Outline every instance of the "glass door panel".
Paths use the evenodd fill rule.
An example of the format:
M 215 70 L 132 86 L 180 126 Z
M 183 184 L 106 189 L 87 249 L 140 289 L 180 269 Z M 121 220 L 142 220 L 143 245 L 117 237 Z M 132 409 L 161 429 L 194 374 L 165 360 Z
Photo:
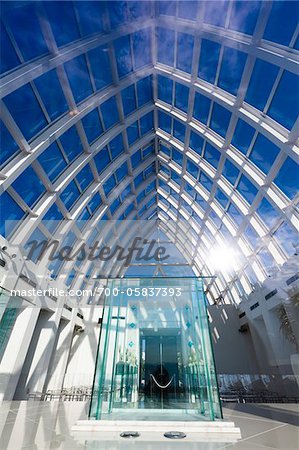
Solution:
M 212 420 L 222 417 L 219 399 L 216 375 L 209 330 L 202 280 L 197 278 L 153 278 L 131 279 L 110 279 L 106 291 L 106 295 L 90 411 L 90 418 L 96 419 L 157 420 Z

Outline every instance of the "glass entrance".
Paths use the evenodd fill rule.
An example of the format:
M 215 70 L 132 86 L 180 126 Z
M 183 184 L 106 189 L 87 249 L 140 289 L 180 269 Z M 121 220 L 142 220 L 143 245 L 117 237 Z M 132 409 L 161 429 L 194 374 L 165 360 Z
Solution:
M 210 337 L 202 280 L 197 278 L 144 278 L 140 279 L 118 279 L 110 280 L 107 287 L 96 367 L 90 413 L 90 418 L 96 419 L 153 420 L 213 420 L 221 417 L 221 413 L 215 369 Z

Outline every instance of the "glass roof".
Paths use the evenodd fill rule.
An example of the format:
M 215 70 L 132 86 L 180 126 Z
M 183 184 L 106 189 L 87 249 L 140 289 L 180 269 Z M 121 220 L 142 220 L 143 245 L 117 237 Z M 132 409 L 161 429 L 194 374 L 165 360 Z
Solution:
M 298 70 L 298 2 L 238 1 L 83 1 L 64 2 L 10 1 L 2 2 L 1 79 L 1 141 L 0 178 L 3 221 L 13 221 L 6 228 L 2 223 L 1 232 L 12 244 L 21 232 L 23 245 L 32 234 L 54 236 L 64 220 L 73 218 L 75 232 L 71 229 L 65 239 L 90 239 L 96 223 L 104 219 L 148 219 L 158 221 L 168 239 L 178 239 L 181 251 L 196 271 L 204 275 L 215 274 L 215 269 L 207 257 L 218 244 L 232 246 L 239 257 L 239 264 L 227 279 L 220 272 L 215 283 L 218 291 L 229 284 L 229 292 L 240 292 L 239 298 L 229 293 L 229 301 L 237 302 L 251 291 L 253 284 L 264 279 L 295 253 L 298 194 L 298 111 L 299 97 Z M 185 241 L 186 231 L 195 235 L 197 244 L 190 252 Z M 67 279 L 76 282 L 77 267 L 70 267 Z M 51 267 L 56 278 L 63 265 L 57 263 Z M 35 214 L 40 218 L 35 223 L 27 219 Z M 244 276 L 237 282 L 235 275 L 241 272 Z M 88 275 L 88 279 L 95 269 L 88 267 Z M 170 221 L 177 224 L 174 232 Z

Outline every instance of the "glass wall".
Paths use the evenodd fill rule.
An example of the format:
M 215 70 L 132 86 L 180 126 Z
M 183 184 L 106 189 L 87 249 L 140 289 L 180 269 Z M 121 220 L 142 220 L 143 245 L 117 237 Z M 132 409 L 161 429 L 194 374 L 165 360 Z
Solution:
M 130 278 L 109 280 L 106 290 L 106 294 L 90 411 L 90 419 L 145 420 L 214 420 L 222 417 L 216 375 L 209 330 L 207 313 L 202 278 L 166 278 Z
M 0 287 L 0 362 L 3 355 L 8 341 L 13 327 L 15 323 L 20 306 L 20 301 L 18 298 L 11 296 L 7 291 Z

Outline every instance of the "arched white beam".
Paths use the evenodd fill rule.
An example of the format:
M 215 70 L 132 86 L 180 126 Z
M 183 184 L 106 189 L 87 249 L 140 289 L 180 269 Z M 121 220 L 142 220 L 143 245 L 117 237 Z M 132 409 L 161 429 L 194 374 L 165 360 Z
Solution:
M 182 72 L 171 67 L 155 65 L 155 73 L 169 78 L 176 82 L 184 85 L 189 88 L 193 87 L 195 91 L 214 101 L 233 113 L 239 118 L 243 120 L 266 137 L 277 146 L 284 149 L 287 154 L 294 158 L 299 155 L 298 130 L 296 136 L 277 122 L 246 102 L 242 102 L 240 105 L 236 103 L 236 97 L 220 88 L 202 80 L 197 79 L 193 84 L 191 80 L 191 75 L 186 73 L 182 77 Z M 175 116 L 180 120 L 195 130 L 203 133 L 207 130 L 207 126 L 201 123 L 192 117 L 189 121 L 186 113 L 158 99 L 154 104 L 165 112 L 175 112 Z
M 127 222 L 135 219 L 138 214 L 139 217 L 139 211 L 151 201 L 156 195 L 156 191 L 152 191 L 137 205 L 137 209 L 133 210 L 128 216 L 126 220 L 118 222 L 119 218 L 124 211 L 132 202 L 132 198 L 130 198 L 123 203 L 123 205 L 118 208 L 112 217 L 111 221 L 108 222 L 106 226 L 105 225 L 101 231 L 101 239 L 105 240 L 105 239 L 111 228 L 112 225 L 116 230 L 116 234 L 108 244 L 115 245 L 117 236 L 121 236 L 123 232 L 122 225 L 125 230 L 129 222 Z M 137 196 L 146 189 L 147 186 L 155 180 L 152 178 L 147 180 L 140 186 L 136 192 Z M 87 260 L 80 268 L 80 272 L 82 272 L 84 278 L 85 274 L 89 269 L 91 263 Z M 100 264 L 94 264 L 94 271 L 101 270 L 101 267 L 105 267 L 105 263 Z M 148 215 L 155 210 L 157 204 L 153 204 L 150 209 L 146 211 L 147 216 Z M 129 229 L 126 234 L 127 240 L 126 238 L 125 242 L 131 240 L 131 234 Z M 142 225 L 144 220 L 144 219 L 140 217 L 139 222 L 142 221 Z M 135 228 L 133 227 L 132 232 L 135 233 Z M 91 224 L 91 230 L 93 227 Z M 86 238 L 83 239 L 86 241 Z
M 185 181 L 199 193 L 202 197 L 208 201 L 213 211 L 217 214 L 219 218 L 228 230 L 231 236 L 232 240 L 236 241 L 245 257 L 248 257 L 252 252 L 247 240 L 243 234 L 246 227 L 249 223 L 254 227 L 260 237 L 263 237 L 265 242 L 267 242 L 268 249 L 273 256 L 277 264 L 283 264 L 287 259 L 287 257 L 282 249 L 273 238 L 271 233 L 260 218 L 256 213 L 249 217 L 243 215 L 243 221 L 240 226 L 236 226 L 232 219 L 215 199 L 209 199 L 208 194 L 204 195 L 202 193 L 203 189 L 201 187 L 198 192 L 198 183 L 189 175 L 184 177 Z M 167 179 L 159 174 L 158 173 L 158 178 L 165 182 L 187 202 L 194 212 L 208 228 L 213 235 L 217 232 L 217 226 L 208 214 L 185 192 L 179 194 L 179 186 L 171 179 Z M 203 227 L 197 231 L 199 240 L 204 238 L 204 227 Z M 159 187 L 157 192 L 162 194 L 166 199 L 170 196 L 163 189 Z M 256 254 L 264 245 L 261 244 L 254 249 Z M 176 209 L 179 204 L 175 199 L 171 203 Z M 177 170 L 179 166 L 175 167 L 177 174 L 181 175 Z
M 120 267 L 123 267 L 123 262 L 112 260 L 107 263 L 103 262 L 97 267 L 96 271 L 106 275 L 108 277 L 118 277 L 120 272 Z M 156 204 L 153 204 L 141 220 L 142 222 L 142 230 L 141 234 L 144 238 L 152 232 L 155 227 L 151 220 L 146 219 L 154 212 L 156 208 Z M 130 231 L 130 228 L 126 234 L 125 239 L 120 243 L 127 249 L 129 243 L 131 243 L 135 236 L 136 230 L 134 225 Z M 111 239 L 107 245 L 115 246 L 115 242 Z M 128 225 L 124 223 L 119 226 L 125 229 Z M 119 236 L 121 233 L 119 231 Z
M 89 51 L 101 46 L 107 45 L 120 37 L 152 26 L 154 22 L 151 18 L 141 20 L 135 20 L 119 27 L 113 31 L 106 33 L 100 33 L 74 41 L 69 44 L 59 47 L 58 54 L 50 54 L 37 59 L 31 62 L 25 63 L 19 66 L 15 69 L 4 75 L 1 80 L 1 99 L 25 84 L 30 82 L 47 72 Z
M 241 251 L 247 259 L 258 252 L 263 247 L 262 243 L 252 250 L 248 240 L 239 229 L 231 218 L 217 201 L 215 201 L 215 206 L 213 209 L 219 217 L 219 218 L 229 231 L 233 240 L 238 243 Z M 205 212 L 185 191 L 182 195 L 182 197 L 190 207 L 196 216 L 202 221 L 202 225 L 196 225 L 196 232 L 199 242 L 204 239 L 210 241 L 207 237 L 203 235 L 202 229 L 205 224 L 212 234 L 212 235 L 216 235 L 218 227 L 210 217 L 205 217 Z M 168 200 L 172 198 L 163 188 L 159 187 L 157 192 L 171 204 L 176 208 L 178 207 L 183 209 L 180 203 L 174 199 Z M 275 248 L 275 254 L 280 251 L 280 262 L 287 259 L 286 255 L 269 234 L 269 239 L 267 239 L 268 245 L 271 241 L 272 252 Z M 162 180 L 167 183 L 170 188 L 179 193 L 179 186 L 172 180 L 166 180 Z M 189 212 L 185 212 L 184 217 L 189 217 Z M 160 178 L 159 173 L 157 178 Z
M 94 229 L 105 213 L 109 205 L 113 203 L 114 199 L 129 185 L 132 180 L 132 176 L 126 176 L 122 182 L 110 194 L 107 199 L 107 203 L 102 205 L 96 212 L 91 219 L 87 221 L 87 227 L 81 232 L 76 226 L 76 219 L 74 218 L 61 223 L 53 236 L 51 235 L 47 236 L 52 240 L 56 240 L 60 241 L 63 237 L 64 239 L 70 231 L 74 232 L 77 238 L 75 245 L 87 242 Z M 112 223 L 112 227 L 115 221 L 117 221 L 122 213 L 139 194 L 144 190 L 155 180 L 155 176 L 151 176 L 140 185 L 136 191 L 136 194 L 129 197 L 115 212 L 111 217 L 111 222 L 109 221 L 105 227 L 101 231 L 101 240 L 105 239 L 106 235 L 110 232 Z M 137 176 L 153 162 L 154 158 L 153 157 L 146 160 L 133 171 L 133 179 Z M 74 261 L 67 261 L 63 267 L 63 277 L 65 280 L 72 269 L 74 265 Z M 12 245 L 24 245 L 27 239 L 37 226 L 35 223 L 30 232 L 26 229 L 26 238 L 20 243 L 12 242 Z M 141 207 L 142 206 L 138 206 L 137 210 L 131 212 L 127 219 L 133 218 Z M 82 210 L 84 206 L 88 202 L 80 203 L 80 210 Z M 42 260 L 37 266 L 45 264 Z M 18 230 L 17 238 L 22 231 Z M 146 204 L 152 198 L 147 198 Z M 157 193 L 153 192 L 153 196 Z
M 166 193 L 163 189 L 159 188 L 158 193 L 166 200 L 168 204 L 172 206 L 177 210 L 177 214 L 180 214 L 185 221 L 192 224 L 192 228 L 194 231 L 195 241 L 192 245 L 193 249 L 205 247 L 206 251 L 206 255 L 208 256 L 210 248 L 219 244 L 225 244 L 227 237 L 223 237 L 217 226 L 214 225 L 213 221 L 207 220 L 202 226 L 197 223 L 184 208 L 179 203 L 179 202 Z M 252 252 L 248 247 L 246 253 L 244 250 L 244 243 L 240 245 L 240 239 L 232 239 L 227 245 L 235 247 L 236 253 L 239 254 L 243 254 L 244 261 L 259 261 L 256 257 L 259 250 L 262 245 L 257 246 Z M 261 281 L 266 278 L 267 274 L 262 264 L 258 262 L 254 264 L 256 274 L 258 279 Z M 209 237 L 205 236 L 204 225 L 206 225 L 211 232 L 214 240 L 209 239 Z M 168 212 L 172 210 L 168 207 L 158 200 L 158 206 L 163 210 Z M 276 252 L 281 251 L 279 247 L 275 242 L 271 241 L 272 247 L 275 247 Z M 282 255 L 281 258 L 281 264 L 288 259 Z M 184 245 L 187 247 L 190 243 L 188 239 Z M 243 241 L 247 242 L 247 240 L 242 236 Z M 194 208 L 190 205 L 195 214 Z
M 277 157 L 276 163 L 268 174 L 265 174 L 235 148 L 231 146 L 227 149 L 223 146 L 223 142 L 211 139 L 212 133 L 209 139 L 206 134 L 204 137 L 226 157 L 237 167 L 241 174 L 244 174 L 257 187 L 258 191 L 254 204 L 249 205 L 224 176 L 212 166 L 201 156 L 190 147 L 185 152 L 183 144 L 164 131 L 157 130 L 157 134 L 165 144 L 169 144 L 184 154 L 193 162 L 211 178 L 215 186 L 218 185 L 245 215 L 252 214 L 264 195 L 271 202 L 281 215 L 289 221 L 292 226 L 296 228 L 298 219 L 296 205 L 297 201 L 297 197 L 291 200 L 275 185 L 274 180 L 277 174 L 285 160 L 285 156 L 281 150 Z M 167 161 L 167 165 L 171 166 L 171 162 Z M 202 197 L 207 200 L 206 195 Z
M 135 217 L 142 205 L 141 204 L 137 210 L 131 212 L 126 221 L 116 222 L 117 219 L 115 218 L 104 227 L 101 234 L 101 239 L 102 237 L 104 241 L 112 225 L 115 229 L 115 233 L 110 241 L 104 244 L 113 247 L 118 244 L 127 249 L 127 245 L 131 238 L 131 234 L 136 232 L 136 226 L 131 230 L 130 222 Z M 87 271 L 89 270 L 91 265 L 93 268 L 90 274 L 90 279 L 94 275 L 100 273 L 103 278 L 104 275 L 108 277 L 115 263 L 113 261 L 107 262 L 102 262 L 100 263 L 87 261 L 79 268 L 79 272 L 74 283 L 72 287 L 75 289 L 79 287 L 82 282 L 87 281 L 86 276 Z M 145 237 L 150 234 L 153 227 L 151 221 L 148 221 L 148 226 L 150 229 L 147 233 L 146 225 L 142 220 L 142 236 Z M 123 232 L 127 230 L 125 238 L 124 240 L 119 240 L 123 233 Z M 148 213 L 149 214 L 155 209 L 156 205 L 152 205 Z M 149 202 L 149 198 L 147 198 L 145 203 Z M 134 221 L 137 226 L 139 221 Z M 128 226 L 129 228 L 127 231 Z
M 71 220 L 75 220 L 80 214 L 95 193 L 99 191 L 105 181 L 125 162 L 136 152 L 142 147 L 149 145 L 152 141 L 154 137 L 154 133 L 152 132 L 135 142 L 128 153 L 123 153 L 103 171 L 103 172 L 86 190 L 80 198 L 80 204 L 75 203 L 69 212 L 59 197 L 60 194 L 69 182 L 72 181 L 77 173 L 77 169 L 75 165 L 71 176 L 69 175 L 67 183 L 65 185 L 64 173 L 60 176 L 61 182 L 51 186 L 48 191 L 44 194 L 20 225 L 14 232 L 10 242 L 14 245 L 21 245 L 40 222 L 45 214 L 55 201 L 57 201 L 61 210 L 64 214 L 66 219 Z M 142 170 L 155 161 L 155 154 L 143 162 L 145 163 L 136 168 L 135 175 L 140 173 Z M 111 202 L 114 200 L 115 193 L 112 192 Z M 130 177 L 128 183 L 132 181 L 132 177 Z
M 168 16 L 166 17 L 158 16 L 156 20 L 149 18 L 150 19 L 135 20 L 119 27 L 115 30 L 107 33 L 101 33 L 80 39 L 59 48 L 59 53 L 46 55 L 31 62 L 25 63 L 6 74 L 2 78 L 2 88 L 1 97 L 5 96 L 29 82 L 64 63 L 97 47 L 105 45 L 120 37 L 148 27 L 161 26 L 194 35 L 199 33 L 202 38 L 211 40 L 230 47 L 236 48 L 252 55 L 253 50 L 250 44 L 251 37 L 247 35 L 227 29 L 212 26 L 208 24 L 202 24 L 199 31 L 197 22 Z M 280 47 L 268 41 L 261 41 L 254 52 L 256 57 L 276 65 L 292 72 L 296 74 L 296 53 L 286 47 Z
M 224 291 L 227 287 L 231 285 L 238 276 L 242 283 L 243 288 L 245 293 L 250 293 L 252 289 L 251 285 L 247 278 L 243 272 L 243 268 L 231 275 L 226 274 L 224 277 L 224 272 L 218 274 L 218 279 L 221 280 L 220 287 L 220 292 Z M 193 258 L 193 260 L 200 273 L 201 273 L 204 267 L 207 272 L 209 276 L 214 274 L 207 266 L 209 251 L 211 247 L 207 247 L 203 242 L 199 251 L 199 247 L 197 247 L 198 251 Z M 176 221 L 178 222 L 178 226 L 172 228 L 175 235 L 178 231 L 179 227 L 183 228 L 182 234 L 185 240 L 188 235 L 191 226 L 193 229 L 193 224 L 192 220 L 189 224 L 185 219 L 183 222 L 174 217 L 168 209 L 162 209 L 163 213 L 158 213 L 159 219 L 163 220 L 164 214 L 168 216 L 171 223 Z M 187 247 L 186 246 L 186 239 L 183 244 L 183 248 Z M 202 254 L 205 254 L 203 259 Z M 159 201 L 158 204 L 159 207 Z
M 50 124 L 35 138 L 29 144 L 24 137 L 20 138 L 22 142 L 19 142 L 19 146 L 23 150 L 14 157 L 9 163 L 5 165 L 1 171 L 0 192 L 3 192 L 16 178 L 27 167 L 48 147 L 58 138 L 66 132 L 70 128 L 78 123 L 87 114 L 113 96 L 118 94 L 124 89 L 130 85 L 150 75 L 153 72 L 147 68 L 137 71 L 133 74 L 123 79 L 118 86 L 111 86 L 96 93 L 85 100 L 77 107 L 75 116 L 67 112 L 59 119 Z M 90 146 L 89 151 L 95 153 L 108 144 L 111 139 L 124 130 L 131 124 L 147 113 L 153 110 L 153 105 L 149 103 L 126 117 L 123 123 L 119 123 L 105 133 Z M 3 121 L 7 124 L 7 109 L 2 101 L 1 112 Z M 14 122 L 13 127 L 19 135 L 21 132 Z M 14 119 L 10 118 L 9 122 Z
M 291 49 L 284 46 L 279 46 L 269 41 L 263 40 L 260 38 L 258 42 L 253 42 L 252 37 L 248 35 L 222 27 L 219 27 L 204 23 L 200 29 L 196 21 L 169 16 L 160 16 L 155 23 L 158 26 L 199 37 L 204 39 L 211 40 L 225 46 L 233 48 L 273 64 L 296 74 L 298 69 L 296 64 L 298 60 L 298 55 L 295 49 Z

